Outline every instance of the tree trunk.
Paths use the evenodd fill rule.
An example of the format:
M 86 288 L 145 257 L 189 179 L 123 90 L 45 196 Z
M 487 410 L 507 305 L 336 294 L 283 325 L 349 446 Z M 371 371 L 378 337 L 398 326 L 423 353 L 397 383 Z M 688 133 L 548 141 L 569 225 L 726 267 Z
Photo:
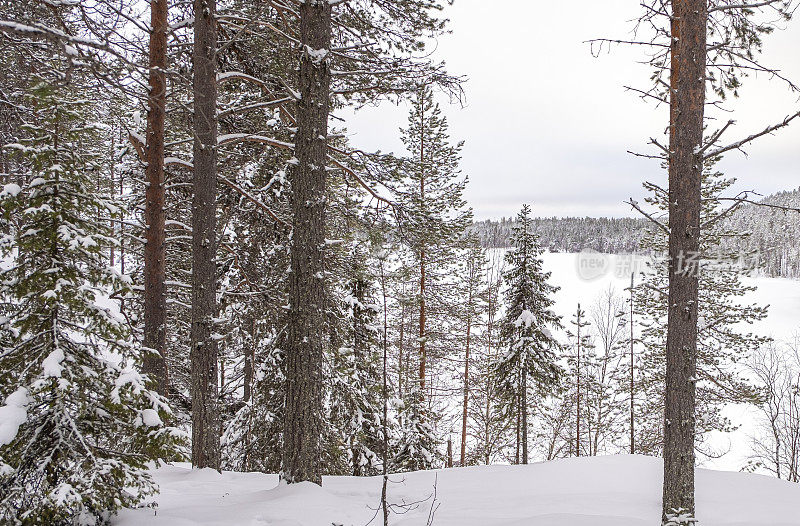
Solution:
M 529 456 L 528 453 L 528 420 L 527 385 L 527 372 L 523 370 L 521 379 L 522 387 L 520 397 L 521 424 L 522 458 L 522 464 L 527 465 Z
M 663 507 L 664 518 L 675 510 L 694 516 L 694 477 L 695 399 L 699 252 L 702 164 L 700 149 L 702 144 L 705 95 L 707 4 L 705 0 L 673 0 L 670 103 L 669 213 L 669 267 L 668 319 L 666 357 L 666 378 Z
M 166 395 L 168 391 L 168 372 L 166 360 L 165 208 L 164 154 L 165 144 L 166 64 L 168 17 L 167 0 L 152 0 L 150 4 L 151 18 L 151 31 L 149 43 L 149 87 L 145 157 L 146 164 L 145 177 L 147 184 L 145 192 L 145 218 L 146 222 L 144 256 L 144 342 L 143 371 L 149 378 L 158 393 Z
M 576 457 L 581 457 L 581 438 L 580 427 L 581 383 L 581 351 L 580 328 L 581 321 L 580 308 L 580 304 L 578 304 L 577 319 L 577 349 L 576 372 L 576 453 Z
M 297 130 L 295 140 L 295 163 L 291 169 L 292 195 L 291 204 L 293 229 L 289 283 L 289 310 L 286 365 L 286 408 L 282 462 L 282 477 L 289 483 L 307 481 L 322 484 L 320 467 L 323 400 L 323 348 L 325 337 L 324 313 L 327 308 L 324 283 L 325 230 L 326 224 L 326 174 L 328 122 L 331 74 L 326 56 L 331 43 L 331 3 L 317 0 L 300 4 L 300 36 L 303 47 L 300 60 L 299 77 L 300 99 L 297 103 Z
M 630 301 L 630 380 L 630 412 L 629 416 L 630 422 L 630 455 L 635 454 L 635 420 L 634 389 L 635 385 L 634 380 L 634 368 L 635 364 L 634 357 L 634 273 L 631 274 Z
M 463 401 L 462 416 L 462 425 L 460 455 L 460 466 L 466 466 L 466 449 L 467 431 L 468 409 L 469 390 L 470 386 L 469 381 L 470 345 L 471 329 L 471 311 L 467 319 L 466 336 L 465 362 L 464 375 Z M 468 303 L 468 309 L 472 310 L 472 289 L 470 288 Z
M 215 15 L 216 11 L 216 0 L 194 0 L 195 23 L 193 59 L 194 75 L 194 188 L 192 218 L 192 312 L 191 345 L 192 445 L 192 462 L 194 467 L 220 469 L 220 426 L 218 406 L 218 368 L 217 343 L 213 336 L 214 322 L 217 313 L 216 224 L 217 125 L 216 108 L 217 93 L 216 80 L 216 59 L 217 39 Z
M 424 247 L 420 249 L 420 300 L 419 323 L 419 371 L 420 393 L 423 397 L 425 394 L 426 372 L 426 306 L 425 302 L 426 284 L 426 279 L 425 252 Z M 420 136 L 420 149 L 419 153 L 420 171 L 420 199 L 423 204 L 425 200 L 425 121 L 425 106 L 424 99 L 421 103 Z M 419 96 L 423 100 L 424 89 L 420 87 Z
M 452 441 L 452 437 L 448 437 L 447 446 L 447 456 L 446 467 L 448 468 L 452 468 L 453 466 L 453 454 Z
M 426 382 L 426 363 L 427 359 L 426 350 L 426 314 L 425 295 L 426 281 L 425 252 L 423 249 L 420 254 L 420 290 L 419 325 L 419 378 L 420 394 L 424 401 Z

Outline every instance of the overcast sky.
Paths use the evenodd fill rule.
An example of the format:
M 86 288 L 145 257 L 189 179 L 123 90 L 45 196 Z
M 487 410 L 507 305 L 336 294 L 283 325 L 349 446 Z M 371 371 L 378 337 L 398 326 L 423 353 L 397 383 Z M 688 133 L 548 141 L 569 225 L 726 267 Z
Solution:
M 647 138 L 660 135 L 666 126 L 667 113 L 624 89 L 625 84 L 646 88 L 650 70 L 636 62 L 645 59 L 642 48 L 617 47 L 595 59 L 585 41 L 596 37 L 630 38 L 631 20 L 639 14 L 639 3 L 631 0 L 574 0 L 567 2 L 520 0 L 457 0 L 448 12 L 452 34 L 440 39 L 434 56 L 445 60 L 451 73 L 465 75 L 466 106 L 450 105 L 445 97 L 439 101 L 448 117 L 452 139 L 465 141 L 462 170 L 471 179 L 466 195 L 478 219 L 515 215 L 523 202 L 532 203 L 537 216 L 614 216 L 635 215 L 622 200 L 642 197 L 641 181 L 666 181 L 657 162 L 634 157 L 625 150 L 648 152 Z M 800 187 L 800 123 L 747 149 L 749 158 L 739 153 L 730 153 L 721 165 L 727 175 L 739 179 L 738 189 L 752 189 L 765 193 Z M 762 77 L 747 79 L 739 100 L 729 105 L 738 124 L 726 134 L 729 142 L 759 130 L 800 108 L 799 98 L 779 82 Z M 340 115 L 345 117 L 353 144 L 363 149 L 403 152 L 398 129 L 406 123 L 407 107 L 386 104 Z M 767 37 L 763 62 L 781 69 L 787 76 L 800 82 L 800 16 L 783 31 Z

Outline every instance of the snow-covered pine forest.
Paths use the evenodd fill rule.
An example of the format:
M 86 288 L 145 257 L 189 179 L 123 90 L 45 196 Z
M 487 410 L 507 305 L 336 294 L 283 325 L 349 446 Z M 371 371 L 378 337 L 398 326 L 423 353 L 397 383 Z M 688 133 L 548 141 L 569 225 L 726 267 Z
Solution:
M 640 6 L 633 39 L 611 34 L 584 44 L 586 55 L 632 47 L 649 68 L 632 91 L 663 120 L 638 153 L 662 179 L 639 179 L 613 198 L 622 202 L 644 185 L 646 198 L 627 200 L 627 217 L 551 217 L 537 212 L 536 187 L 552 174 L 517 183 L 512 217 L 478 218 L 467 195 L 471 184 L 494 176 L 464 170 L 465 136 L 454 135 L 448 115 L 469 96 L 468 72 L 450 70 L 436 43 L 459 29 L 449 18 L 453 2 L 433 0 L 0 1 L 0 523 L 12 525 L 366 525 L 690 525 L 795 525 L 800 488 L 800 347 L 795 336 L 800 303 L 799 194 L 796 188 L 764 197 L 724 174 L 725 158 L 800 124 L 796 104 L 754 133 L 737 127 L 727 106 L 756 72 L 795 96 L 799 89 L 779 65 L 760 62 L 769 34 L 792 26 L 797 1 L 648 0 Z M 348 115 L 388 105 L 404 109 L 405 119 L 393 124 L 400 152 L 365 148 L 348 129 Z M 519 50 L 522 63 L 538 50 Z M 700 470 L 699 465 L 749 473 Z

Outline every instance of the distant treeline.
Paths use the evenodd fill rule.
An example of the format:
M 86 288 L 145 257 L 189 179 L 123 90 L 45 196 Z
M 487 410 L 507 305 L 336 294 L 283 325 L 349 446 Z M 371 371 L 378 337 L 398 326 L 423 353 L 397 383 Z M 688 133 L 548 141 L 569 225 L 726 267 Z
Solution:
M 570 217 L 564 218 L 550 217 L 533 219 L 536 233 L 539 234 L 541 246 L 552 252 L 578 252 L 585 249 L 591 249 L 605 253 L 631 253 L 637 251 L 648 226 L 648 220 L 637 218 L 614 218 Z M 487 220 L 475 223 L 473 227 L 485 248 L 503 248 L 509 246 L 509 235 L 514 222 L 509 218 L 502 218 L 498 220 Z
M 724 220 L 729 230 L 750 234 L 745 237 L 733 237 L 723 240 L 722 247 L 727 250 L 745 253 L 759 252 L 763 274 L 772 277 L 800 278 L 800 214 L 752 204 L 744 204 Z M 542 246 L 552 252 L 577 252 L 587 249 L 612 254 L 639 252 L 642 238 L 652 225 L 647 219 L 639 218 L 546 217 L 533 219 Z M 474 223 L 472 227 L 479 237 L 484 248 L 503 248 L 509 246 L 509 235 L 514 222 L 512 218 L 502 218 L 498 220 L 486 220 Z M 765 197 L 761 202 L 792 208 L 800 208 L 800 189 L 781 192 Z
M 732 230 L 750 233 L 748 237 L 740 239 L 733 238 L 727 241 L 723 240 L 723 246 L 731 250 L 739 250 L 743 252 L 758 251 L 762 265 L 762 271 L 766 276 L 800 278 L 800 213 L 792 211 L 785 211 L 747 203 L 730 215 L 725 224 Z M 795 209 L 800 208 L 800 188 L 795 190 L 780 192 L 766 197 L 761 202 Z

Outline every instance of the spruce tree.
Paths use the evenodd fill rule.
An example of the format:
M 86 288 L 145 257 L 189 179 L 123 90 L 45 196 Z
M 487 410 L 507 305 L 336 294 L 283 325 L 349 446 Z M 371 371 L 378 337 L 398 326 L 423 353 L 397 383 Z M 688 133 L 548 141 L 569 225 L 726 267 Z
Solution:
M 414 471 L 431 469 L 441 462 L 442 456 L 438 449 L 439 441 L 430 422 L 438 416 L 426 407 L 420 391 L 415 388 L 408 396 L 399 412 L 400 437 L 393 448 L 396 452 L 392 464 L 396 471 Z
M 171 454 L 175 435 L 162 425 L 168 411 L 160 396 L 146 388 L 145 379 L 136 372 L 138 361 L 127 324 L 113 300 L 129 293 L 129 279 L 108 264 L 108 248 L 113 245 L 107 219 L 119 213 L 113 201 L 95 193 L 96 175 L 102 162 L 97 153 L 97 128 L 87 123 L 91 109 L 87 101 L 74 98 L 70 92 L 40 82 L 30 91 L 36 117 L 23 130 L 26 137 L 9 146 L 19 154 L 27 171 L 25 185 L 6 185 L 0 195 L 3 217 L 16 223 L 13 235 L 3 238 L 0 254 L 8 263 L 0 274 L 0 285 L 5 337 L 0 359 L 0 392 L 6 403 L 0 409 L 4 431 L 0 439 L 0 514 L 3 524 L 103 524 L 115 510 L 136 505 L 156 491 L 146 467 L 148 460 Z
M 551 309 L 554 302 L 552 296 L 559 288 L 548 283 L 551 274 L 543 270 L 542 251 L 530 217 L 530 206 L 526 204 L 518 215 L 511 236 L 512 249 L 505 255 L 508 269 L 503 276 L 507 287 L 505 294 L 505 314 L 501 322 L 501 343 L 505 352 L 494 365 L 494 374 L 498 382 L 502 398 L 501 407 L 507 418 L 516 420 L 516 447 L 515 462 L 528 463 L 528 433 L 529 393 L 532 389 L 539 394 L 546 394 L 558 383 L 562 371 L 556 362 L 556 352 L 561 346 L 550 331 L 562 328 L 560 318 Z
M 378 309 L 375 299 L 375 288 L 364 262 L 366 254 L 356 248 L 351 256 L 351 278 L 349 282 L 349 293 L 344 299 L 343 304 L 346 323 L 345 340 L 334 354 L 331 417 L 332 423 L 337 429 L 340 441 L 345 447 L 351 474 L 355 476 L 379 474 L 381 448 L 383 403 L 381 397 L 381 386 L 376 380 L 379 376 L 379 348 L 377 319 Z

